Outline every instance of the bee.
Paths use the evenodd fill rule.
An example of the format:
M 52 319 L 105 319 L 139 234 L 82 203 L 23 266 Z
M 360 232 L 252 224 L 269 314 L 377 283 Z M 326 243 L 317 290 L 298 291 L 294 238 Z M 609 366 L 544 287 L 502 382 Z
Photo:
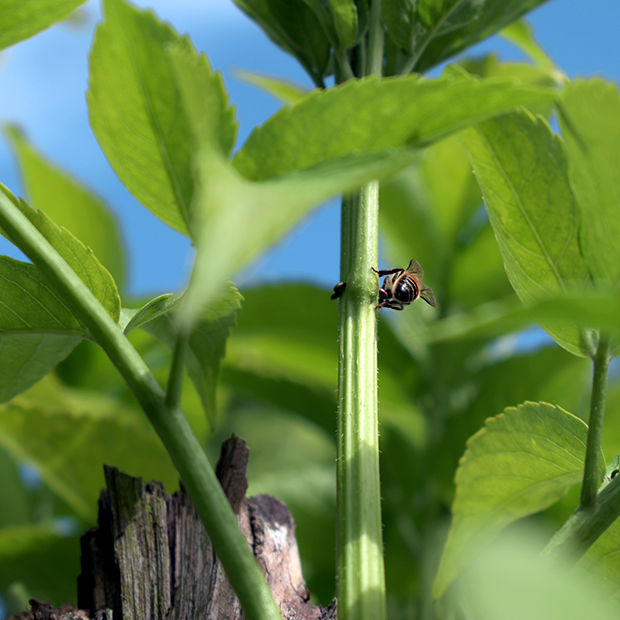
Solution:
M 373 270 L 380 277 L 386 276 L 382 286 L 379 290 L 379 303 L 375 308 L 387 307 L 399 311 L 419 298 L 423 299 L 431 306 L 436 307 L 435 297 L 431 288 L 423 284 L 424 271 L 416 260 L 412 258 L 407 269 L 397 268 L 389 270 Z

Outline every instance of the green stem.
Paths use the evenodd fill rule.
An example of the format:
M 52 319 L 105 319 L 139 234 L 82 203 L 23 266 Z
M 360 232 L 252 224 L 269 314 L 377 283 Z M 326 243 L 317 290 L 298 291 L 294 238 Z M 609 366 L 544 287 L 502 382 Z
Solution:
M 180 330 L 177 335 L 173 352 L 171 362 L 165 401 L 166 406 L 170 408 L 174 408 L 179 406 L 181 400 L 184 371 L 185 356 L 188 346 L 188 336 L 185 330 Z
M 366 62 L 366 75 L 376 75 L 381 76 L 383 72 L 384 40 L 384 28 L 381 16 L 381 0 L 371 0 L 369 24 L 368 44 Z
M 177 407 L 167 408 L 163 392 L 149 369 L 118 326 L 88 288 L 57 252 L 22 213 L 5 195 L 0 193 L 0 226 L 6 231 L 13 241 L 36 265 L 86 326 L 120 372 L 142 407 L 168 451 L 177 469 L 223 565 L 247 617 L 257 620 L 273 620 L 282 618 L 251 550 L 238 526 L 236 518 L 205 454 L 193 433 L 182 411 Z
M 595 505 L 598 487 L 601 481 L 600 476 L 599 463 L 601 451 L 607 384 L 608 368 L 610 360 L 610 336 L 600 335 L 596 352 L 593 358 L 593 377 L 589 423 L 585 460 L 583 482 L 579 510 L 585 510 L 591 508 Z
M 383 620 L 386 616 L 385 589 L 380 494 L 377 401 L 377 317 L 374 308 L 377 298 L 377 278 L 372 269 L 378 262 L 378 182 L 373 182 L 354 195 L 343 198 L 341 279 L 347 283 L 339 304 L 340 328 L 338 446 L 337 473 L 337 591 L 340 620 Z

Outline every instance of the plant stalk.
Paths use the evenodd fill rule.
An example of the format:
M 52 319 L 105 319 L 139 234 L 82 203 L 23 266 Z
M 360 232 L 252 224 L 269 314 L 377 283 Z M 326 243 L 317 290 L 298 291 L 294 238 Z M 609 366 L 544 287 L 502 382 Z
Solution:
M 600 476 L 599 463 L 600 459 L 607 387 L 608 370 L 610 359 L 610 337 L 601 333 L 596 352 L 593 358 L 593 376 L 591 401 L 583 480 L 579 510 L 586 510 L 595 506 L 597 491 L 601 481 Z
M 340 332 L 337 488 L 337 590 L 340 620 L 384 620 L 386 616 L 385 587 L 380 497 L 377 392 L 377 318 L 375 308 L 377 297 L 377 277 L 372 270 L 378 262 L 378 182 L 372 182 L 353 195 L 343 198 L 341 279 L 347 284 L 339 303 Z
M 205 454 L 179 407 L 168 407 L 162 390 L 148 367 L 118 326 L 84 283 L 26 217 L 4 194 L 0 193 L 0 225 L 16 244 L 43 273 L 76 315 L 89 329 L 97 343 L 101 346 L 122 375 L 144 410 L 170 455 L 179 473 L 231 583 L 239 598 L 247 618 L 258 620 L 281 620 L 281 615 L 253 554 L 238 526 L 236 518 Z

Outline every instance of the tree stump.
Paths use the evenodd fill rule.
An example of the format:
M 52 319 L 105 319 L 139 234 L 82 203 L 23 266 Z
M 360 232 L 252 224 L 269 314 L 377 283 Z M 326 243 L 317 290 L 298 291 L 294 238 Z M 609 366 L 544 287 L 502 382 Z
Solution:
M 159 482 L 147 483 L 105 466 L 106 488 L 100 496 L 98 526 L 82 536 L 82 572 L 78 579 L 78 605 L 83 615 L 98 620 L 238 620 L 246 618 L 188 496 L 183 489 L 169 497 Z M 247 540 L 265 576 L 285 620 L 335 620 L 337 616 L 335 599 L 327 609 L 308 604 L 309 594 L 302 576 L 293 518 L 285 505 L 275 498 L 264 495 L 246 499 L 248 450 L 244 442 L 234 435 L 223 444 L 216 472 Z M 33 611 L 19 615 L 22 620 L 75 620 L 76 610 L 64 610 L 71 618 L 49 607 L 47 619 L 39 617 L 43 603 L 32 601 Z

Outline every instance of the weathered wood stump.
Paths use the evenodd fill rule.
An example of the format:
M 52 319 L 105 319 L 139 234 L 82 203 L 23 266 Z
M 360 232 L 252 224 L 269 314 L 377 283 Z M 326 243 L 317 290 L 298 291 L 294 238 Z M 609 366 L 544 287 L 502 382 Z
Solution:
M 82 572 L 78 580 L 78 605 L 83 615 L 100 620 L 239 620 L 246 618 L 188 496 L 183 490 L 169 496 L 158 482 L 146 484 L 111 467 L 105 467 L 106 489 L 101 492 L 98 525 L 82 537 Z M 223 444 L 216 472 L 247 540 L 266 578 L 285 620 L 335 620 L 337 616 L 335 600 L 327 609 L 308 604 L 309 594 L 302 576 L 293 518 L 285 505 L 273 497 L 262 495 L 249 499 L 245 498 L 248 449 L 243 441 L 233 436 Z M 56 614 L 51 620 L 75 620 L 75 610 L 67 611 L 72 617 L 65 617 L 51 608 L 47 612 Z M 29 620 L 49 620 L 35 616 L 35 607 L 40 616 L 42 603 L 31 601 L 33 607 Z

